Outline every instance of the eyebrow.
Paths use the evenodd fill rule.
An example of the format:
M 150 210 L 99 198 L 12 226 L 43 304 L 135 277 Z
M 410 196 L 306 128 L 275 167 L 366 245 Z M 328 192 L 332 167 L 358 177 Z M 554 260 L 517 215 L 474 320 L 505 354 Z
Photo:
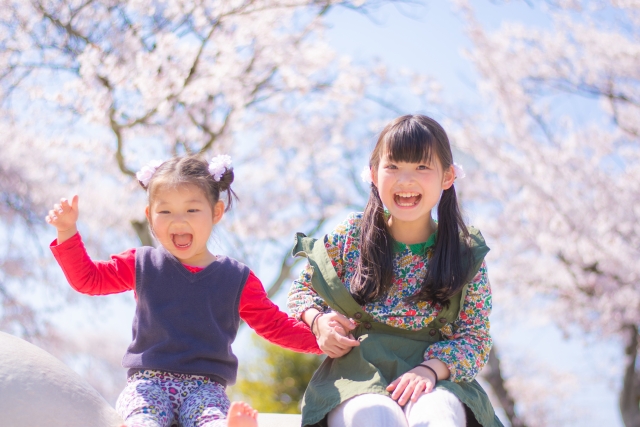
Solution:
M 184 202 L 185 203 L 196 203 L 203 204 L 207 202 L 200 200 L 196 199 L 192 199 Z M 160 200 L 159 199 L 156 203 L 157 205 L 161 205 L 170 203 L 171 202 Z

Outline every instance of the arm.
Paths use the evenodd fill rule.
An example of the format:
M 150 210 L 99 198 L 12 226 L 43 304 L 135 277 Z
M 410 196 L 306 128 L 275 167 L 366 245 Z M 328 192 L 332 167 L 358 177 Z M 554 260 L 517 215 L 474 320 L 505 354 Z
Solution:
M 312 283 L 313 269 L 308 262 L 304 269 L 293 283 L 288 296 L 288 307 L 294 315 L 310 326 L 314 319 L 313 331 L 317 338 L 320 348 L 329 356 L 333 358 L 339 357 L 349 352 L 352 347 L 360 345 L 351 335 L 347 336 L 348 332 L 356 327 L 352 321 L 340 313 L 330 312 L 330 308 L 323 299 L 313 288 Z M 324 238 L 325 249 L 339 278 L 344 281 L 344 265 L 345 249 L 351 248 L 353 240 L 352 234 L 357 229 L 360 218 L 352 214 L 333 231 Z
M 251 271 L 241 295 L 239 308 L 240 316 L 253 329 L 262 337 L 273 343 L 290 350 L 308 353 L 322 354 L 313 335 L 305 323 L 291 317 L 282 311 L 269 299 L 263 286 L 255 274 Z
M 128 290 L 135 289 L 135 248 L 120 254 L 112 256 L 110 261 L 92 261 L 88 255 L 76 227 L 76 222 L 78 218 L 78 199 L 75 195 L 71 204 L 64 199 L 51 210 L 45 220 L 58 229 L 58 238 L 51 243 L 50 248 L 54 256 L 61 267 L 70 285 L 79 292 L 91 295 L 104 295 L 122 292 Z
M 386 389 L 393 394 L 390 396 L 402 406 L 410 399 L 415 402 L 423 392 L 428 393 L 433 390 L 438 380 L 448 379 L 452 381 L 472 381 L 485 364 L 488 358 L 492 343 L 489 333 L 489 321 L 488 317 L 491 311 L 491 291 L 487 276 L 486 266 L 484 261 L 478 273 L 470 284 L 458 318 L 453 325 L 440 329 L 447 340 L 432 344 L 425 353 L 424 362 L 393 381 Z
M 425 353 L 425 360 L 430 361 L 434 359 L 445 364 L 450 372 L 450 380 L 455 382 L 472 381 L 487 362 L 492 344 L 492 340 L 489 334 L 489 316 L 492 306 L 492 295 L 484 261 L 476 276 L 468 286 L 468 292 L 463 302 L 459 317 L 452 324 L 441 329 L 447 340 L 438 342 L 430 346 Z
M 330 233 L 324 237 L 324 245 L 333 267 L 341 281 L 344 283 L 344 258 L 349 256 L 357 245 L 354 240 L 353 235 L 358 232 L 359 224 L 361 220 L 360 216 L 356 214 L 352 214 Z M 293 283 L 288 296 L 288 308 L 296 318 L 301 319 L 303 314 L 310 309 L 314 309 L 314 315 L 317 311 L 324 312 L 330 311 L 329 307 L 313 288 L 312 283 L 313 269 L 307 261 L 306 266 L 297 279 Z
M 326 312 L 330 310 L 329 306 L 325 302 L 316 292 L 311 285 L 311 280 L 313 273 L 313 269 L 308 262 L 298 277 L 293 283 L 289 291 L 287 305 L 289 309 L 295 318 L 306 321 L 310 326 L 311 318 L 307 321 L 306 316 L 302 316 L 312 308 L 314 314 L 318 312 Z

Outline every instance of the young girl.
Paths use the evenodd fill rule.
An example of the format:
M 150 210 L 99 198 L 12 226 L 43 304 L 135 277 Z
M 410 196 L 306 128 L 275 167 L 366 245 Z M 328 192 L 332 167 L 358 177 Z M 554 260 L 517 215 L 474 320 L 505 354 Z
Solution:
M 138 173 L 138 179 L 148 193 L 148 205 L 145 212 L 152 231 L 161 246 L 131 249 L 111 257 L 110 261 L 92 261 L 88 256 L 76 227 L 78 216 L 78 197 L 74 196 L 70 204 L 65 198 L 49 212 L 46 221 L 58 229 L 57 238 L 50 247 L 73 289 L 91 295 L 103 295 L 133 290 L 137 301 L 133 327 L 133 339 L 123 359 L 123 366 L 128 368 L 128 385 L 118 398 L 116 409 L 129 427 L 158 426 L 208 427 L 215 426 L 247 427 L 256 425 L 256 412 L 242 402 L 230 404 L 225 392 L 226 385 L 235 383 L 238 362 L 231 349 L 241 318 L 261 336 L 274 343 L 295 351 L 321 353 L 307 325 L 288 316 L 269 300 L 261 283 L 248 267 L 226 256 L 211 254 L 207 245 L 213 226 L 222 219 L 226 207 L 219 194 L 227 190 L 227 210 L 231 207 L 233 192 L 230 187 L 234 177 L 229 156 L 218 156 L 209 164 L 195 157 L 176 158 L 162 163 L 151 164 Z
M 501 426 L 485 393 L 474 379 L 487 360 L 491 346 L 488 315 L 491 309 L 491 295 L 484 259 L 488 249 L 478 231 L 465 226 L 460 213 L 454 187 L 456 172 L 447 135 L 437 122 L 426 116 L 403 116 L 389 123 L 382 132 L 370 158 L 371 193 L 364 213 L 351 214 L 345 222 L 321 240 L 310 239 L 299 233 L 293 254 L 308 257 L 308 264 L 291 287 L 288 304 L 293 313 L 311 326 L 320 346 L 329 356 L 314 375 L 305 393 L 303 404 L 303 426 L 327 423 L 329 427 L 360 426 L 428 426 L 432 427 Z M 437 204 L 438 221 L 433 221 L 431 211 Z

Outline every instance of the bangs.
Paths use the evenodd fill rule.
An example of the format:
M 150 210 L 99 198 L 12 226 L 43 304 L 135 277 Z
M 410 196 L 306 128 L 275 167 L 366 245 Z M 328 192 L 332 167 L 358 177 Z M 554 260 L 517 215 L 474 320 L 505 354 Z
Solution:
M 429 129 L 413 120 L 406 120 L 399 123 L 385 135 L 384 145 L 381 152 L 394 162 L 421 163 L 431 164 L 434 145 L 437 143 Z

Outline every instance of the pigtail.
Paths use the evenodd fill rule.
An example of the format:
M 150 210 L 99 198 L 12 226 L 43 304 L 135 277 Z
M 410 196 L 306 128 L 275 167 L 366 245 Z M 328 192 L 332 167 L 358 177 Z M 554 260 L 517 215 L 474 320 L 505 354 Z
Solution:
M 372 185 L 369 199 L 364 212 L 360 228 L 360 256 L 354 278 L 351 287 L 351 294 L 358 303 L 362 305 L 373 301 L 386 294 L 392 283 L 393 273 L 393 240 L 389 231 L 383 205 L 376 187 Z
M 438 224 L 436 241 L 428 261 L 427 273 L 419 292 L 409 299 L 411 301 L 428 301 L 448 306 L 450 298 L 455 294 L 465 285 L 472 256 L 470 248 L 470 236 L 460 211 L 454 186 L 453 185 L 448 189 L 443 191 L 438 207 Z
M 225 212 L 230 210 L 232 206 L 234 198 L 237 202 L 239 200 L 235 192 L 231 189 L 231 185 L 234 180 L 234 175 L 233 168 L 226 168 L 219 181 L 216 181 L 217 186 L 219 192 L 227 192 L 227 198 Z
M 148 164 L 144 166 L 136 173 L 136 177 L 141 187 L 146 191 L 149 189 L 152 180 L 157 171 L 164 163 L 162 160 L 151 160 Z

